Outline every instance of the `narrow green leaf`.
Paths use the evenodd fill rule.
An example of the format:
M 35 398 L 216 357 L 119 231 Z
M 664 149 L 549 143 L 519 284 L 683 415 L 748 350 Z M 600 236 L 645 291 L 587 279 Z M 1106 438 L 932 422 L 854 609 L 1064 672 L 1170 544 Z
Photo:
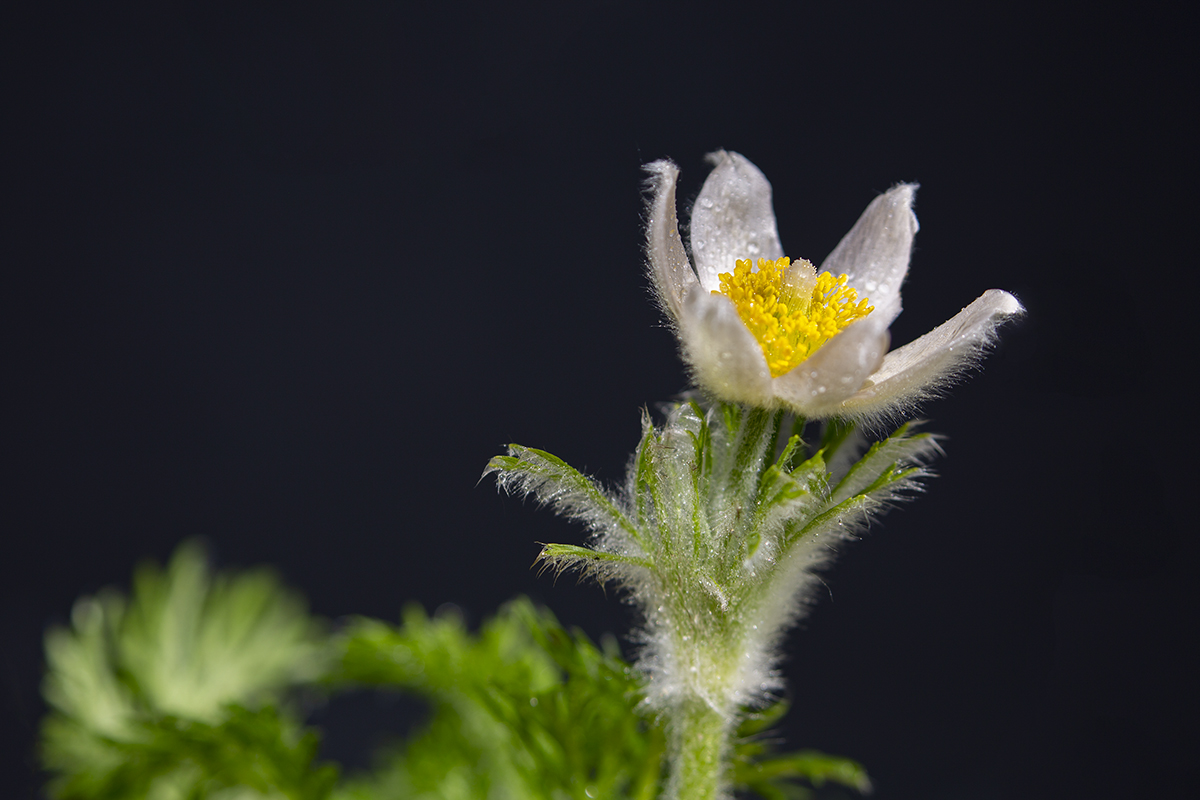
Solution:
M 490 460 L 483 475 L 496 474 L 499 486 L 506 491 L 527 495 L 532 494 L 538 501 L 551 506 L 566 517 L 582 521 L 597 532 L 619 529 L 639 544 L 645 545 L 640 531 L 605 493 L 592 480 L 557 457 L 545 451 L 514 444 L 509 444 L 510 455 L 496 457 Z
M 911 434 L 912 423 L 905 423 L 886 439 L 874 443 L 862 457 L 852 466 L 834 489 L 831 496 L 832 502 L 838 503 L 854 495 L 864 493 L 867 487 L 876 482 L 880 475 L 897 468 L 905 468 L 910 464 L 923 462 L 938 451 L 936 441 L 930 434 Z
M 651 524 L 652 506 L 652 498 L 658 493 L 657 474 L 653 468 L 653 455 L 654 446 L 658 441 L 657 433 L 652 424 L 647 413 L 643 409 L 642 416 L 642 435 L 634 456 L 634 470 L 633 493 L 638 526 Z
M 781 471 L 786 472 L 790 472 L 792 468 L 791 462 L 794 455 L 798 455 L 802 448 L 802 440 L 799 434 L 794 434 L 790 436 L 775 465 Z
M 790 709 L 791 705 L 787 700 L 781 699 L 762 709 L 750 712 L 744 718 L 738 728 L 737 737 L 743 739 L 762 732 L 781 721 Z
M 556 562 L 564 562 L 563 568 L 581 566 L 585 563 L 601 562 L 634 566 L 653 571 L 653 564 L 647 559 L 627 556 L 610 553 L 579 546 L 564 544 L 546 544 L 539 555 L 539 560 L 547 561 L 559 566 Z
M 868 794 L 872 787 L 865 768 L 859 763 L 850 759 L 825 754 L 817 751 L 808 750 L 796 753 L 766 758 L 754 764 L 754 777 L 760 780 L 776 781 L 787 778 L 802 778 L 817 787 L 830 783 L 836 783 Z

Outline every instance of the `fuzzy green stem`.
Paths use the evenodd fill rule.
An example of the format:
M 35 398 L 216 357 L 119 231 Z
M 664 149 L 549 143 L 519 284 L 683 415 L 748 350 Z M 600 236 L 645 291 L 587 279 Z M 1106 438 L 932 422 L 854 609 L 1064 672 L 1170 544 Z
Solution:
M 671 735 L 671 773 L 666 797 L 670 800 L 722 800 L 729 797 L 729 759 L 732 725 L 722 714 L 698 699 L 688 699 L 675 709 L 670 721 Z

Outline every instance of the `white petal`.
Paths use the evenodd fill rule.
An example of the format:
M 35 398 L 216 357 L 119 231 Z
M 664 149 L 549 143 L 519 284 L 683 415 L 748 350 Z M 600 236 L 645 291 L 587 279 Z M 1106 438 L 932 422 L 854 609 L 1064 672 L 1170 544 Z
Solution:
M 751 258 L 756 266 L 758 257 L 775 260 L 783 256 L 771 200 L 771 186 L 761 171 L 741 154 L 719 151 L 708 156 L 715 166 L 706 181 L 693 207 L 690 226 L 692 253 L 701 285 L 708 290 L 719 290 L 719 274 L 733 271 L 736 260 Z
M 663 306 L 676 321 L 681 317 L 683 298 L 689 288 L 697 284 L 697 278 L 687 258 L 679 232 L 676 210 L 676 184 L 679 170 L 670 160 L 660 160 L 646 165 L 644 169 L 650 174 L 649 183 L 652 194 L 648 204 L 647 249 L 650 276 L 656 292 Z
M 681 324 L 685 357 L 693 370 L 695 379 L 700 386 L 722 400 L 766 406 L 771 402 L 771 376 L 760 346 L 740 318 L 732 302 L 723 295 L 716 295 L 696 286 L 685 296 Z
M 964 370 L 972 366 L 994 338 L 996 329 L 1010 317 L 1022 313 L 1024 309 L 1014 296 L 1004 291 L 994 289 L 988 291 L 949 320 L 918 339 L 888 354 L 878 372 L 872 376 L 869 384 L 843 403 L 843 408 L 852 414 L 884 413 L 913 403 L 934 394 Z
M 790 372 L 773 380 L 773 391 L 777 398 L 797 413 L 812 418 L 826 417 L 839 413 L 843 401 L 858 391 L 884 360 L 890 339 L 886 324 L 873 315 L 852 324 L 827 342 L 810 357 Z
M 872 316 L 884 317 L 889 325 L 901 311 L 900 288 L 908 268 L 913 238 L 919 227 L 912 206 L 917 184 L 901 184 L 873 200 L 854 226 L 822 264 L 820 271 L 829 271 L 835 276 L 847 273 L 849 285 L 857 289 L 861 298 L 868 298 L 875 309 Z

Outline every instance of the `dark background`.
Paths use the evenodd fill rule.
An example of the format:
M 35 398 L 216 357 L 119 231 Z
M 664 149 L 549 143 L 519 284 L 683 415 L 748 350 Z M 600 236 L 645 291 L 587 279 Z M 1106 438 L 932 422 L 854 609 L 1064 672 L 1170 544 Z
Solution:
M 648 296 L 641 257 L 641 163 L 670 156 L 683 168 L 682 211 L 701 186 L 704 153 L 721 146 L 744 153 L 771 178 L 786 253 L 820 261 L 876 193 L 903 179 L 919 181 L 920 232 L 893 342 L 911 341 L 992 286 L 1014 291 L 1030 311 L 971 380 L 923 410 L 947 450 L 926 496 L 872 528 L 828 574 L 829 594 L 789 641 L 790 743 L 855 757 L 868 765 L 880 799 L 1178 796 L 1195 785 L 1195 567 L 1198 548 L 1177 500 L 1195 491 L 1179 463 L 1190 452 L 1192 397 L 1172 348 L 1193 319 L 1195 186 L 1194 43 L 1180 19 L 1089 4 L 963 4 L 957 9 L 862 3 L 787 6 L 535 4 L 415 12 L 389 2 L 315 11 L 280 2 L 209 6 L 204 10 L 41 9 L 5 24 L 4 278 L 5 516 L 0 582 L 0 651 L 4 784 L 32 797 L 42 633 L 83 593 L 126 582 L 139 558 L 164 559 L 183 538 L 206 536 L 219 566 L 272 564 L 328 618 L 359 612 L 393 619 L 404 602 L 458 603 L 474 622 L 522 592 L 595 635 L 628 626 L 627 612 L 611 596 L 530 570 L 539 541 L 580 541 L 580 531 L 477 480 L 485 462 L 510 440 L 544 448 L 613 483 L 638 436 L 638 409 L 686 388 L 673 340 Z M 364 702 L 326 715 L 330 753 L 366 752 L 374 728 L 403 729 L 403 721 Z

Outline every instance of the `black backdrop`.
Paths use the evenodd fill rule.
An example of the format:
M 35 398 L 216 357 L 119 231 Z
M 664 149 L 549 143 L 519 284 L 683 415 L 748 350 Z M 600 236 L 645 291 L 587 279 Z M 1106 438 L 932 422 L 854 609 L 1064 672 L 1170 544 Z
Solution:
M 486 460 L 510 440 L 546 448 L 607 481 L 618 481 L 638 432 L 638 409 L 685 388 L 673 341 L 650 301 L 642 271 L 640 164 L 669 155 L 683 168 L 683 196 L 699 191 L 704 153 L 719 146 L 743 152 L 773 180 L 781 236 L 789 254 L 821 260 L 875 194 L 899 180 L 920 180 L 918 245 L 893 341 L 908 342 L 992 286 L 1013 290 L 1030 310 L 977 376 L 924 411 L 948 452 L 926 496 L 873 528 L 828 575 L 829 593 L 787 645 L 795 708 L 785 727 L 791 743 L 860 758 L 872 772 L 879 798 L 1173 796 L 1199 777 L 1187 763 L 1198 707 L 1189 652 L 1197 606 L 1189 577 L 1198 553 L 1177 501 L 1192 485 L 1180 470 L 1192 408 L 1170 346 L 1189 329 L 1187 236 L 1195 217 L 1194 85 L 1182 21 L 1082 3 L 909 8 L 894 4 L 624 6 L 601 2 L 413 10 L 383 2 L 322 11 L 259 2 L 190 10 L 41 9 L 6 23 L 5 279 L 5 492 L 0 617 L 5 782 L 30 797 L 43 628 L 65 620 L 77 595 L 126 581 L 140 557 L 164 559 L 181 539 L 206 536 L 219 566 L 273 564 L 330 619 L 356 612 L 394 618 L 403 602 L 458 603 L 474 622 L 516 593 L 527 593 L 593 634 L 626 628 L 627 612 L 609 595 L 531 571 L 537 541 L 579 541 L 579 530 L 476 481 Z M 368 701 L 325 712 L 331 754 L 347 753 L 406 723 Z

